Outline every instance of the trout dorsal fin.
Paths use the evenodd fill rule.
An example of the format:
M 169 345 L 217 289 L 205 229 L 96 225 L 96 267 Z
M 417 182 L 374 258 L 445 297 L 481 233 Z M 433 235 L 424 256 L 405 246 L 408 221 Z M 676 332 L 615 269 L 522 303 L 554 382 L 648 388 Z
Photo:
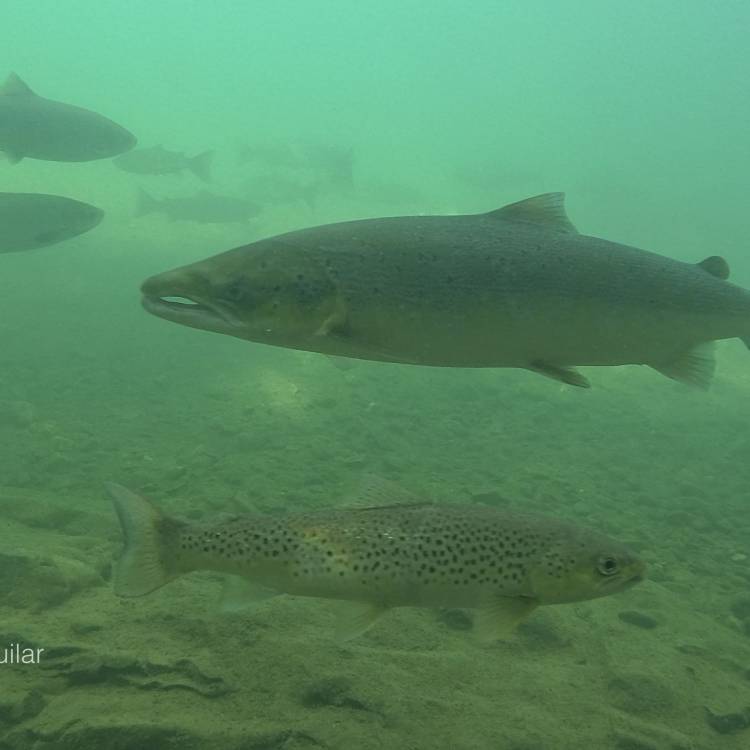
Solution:
M 564 204 L 565 193 L 560 192 L 543 194 L 510 204 L 487 213 L 486 216 L 494 218 L 542 225 L 552 230 L 569 233 L 577 233 L 576 229 L 567 216 Z
M 0 95 L 5 96 L 36 96 L 30 88 L 16 73 L 10 73 L 1 87 L 0 85 Z
M 392 506 L 413 507 L 432 505 L 430 501 L 423 497 L 407 490 L 395 483 L 374 474 L 365 474 L 362 478 L 358 487 L 354 494 L 346 499 L 345 507 L 350 509 L 369 510 Z

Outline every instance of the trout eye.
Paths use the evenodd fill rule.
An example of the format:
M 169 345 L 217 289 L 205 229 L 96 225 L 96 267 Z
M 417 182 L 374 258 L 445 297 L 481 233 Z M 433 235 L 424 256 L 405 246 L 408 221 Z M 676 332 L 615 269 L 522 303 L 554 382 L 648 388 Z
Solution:
M 619 572 L 619 565 L 616 559 L 611 557 L 601 557 L 597 564 L 597 568 L 600 574 L 604 576 L 611 576 Z

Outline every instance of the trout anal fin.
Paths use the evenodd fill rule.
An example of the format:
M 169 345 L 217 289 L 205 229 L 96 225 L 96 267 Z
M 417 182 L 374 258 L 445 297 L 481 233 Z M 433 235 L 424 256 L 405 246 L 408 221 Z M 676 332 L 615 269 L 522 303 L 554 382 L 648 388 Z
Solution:
M 387 607 L 375 603 L 367 602 L 346 601 L 338 603 L 337 610 L 336 638 L 341 641 L 347 641 L 357 637 L 366 631 L 387 611 Z
M 548 377 L 573 386 L 584 388 L 590 388 L 590 383 L 582 374 L 572 367 L 564 367 L 541 361 L 535 361 L 530 364 L 527 369 Z

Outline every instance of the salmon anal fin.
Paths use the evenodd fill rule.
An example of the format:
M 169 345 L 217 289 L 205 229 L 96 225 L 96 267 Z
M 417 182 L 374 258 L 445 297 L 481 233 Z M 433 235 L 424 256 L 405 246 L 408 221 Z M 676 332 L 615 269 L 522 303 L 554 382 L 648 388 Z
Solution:
M 712 380 L 715 369 L 714 342 L 704 342 L 688 350 L 675 360 L 665 364 L 653 364 L 649 363 L 652 368 L 670 378 L 703 390 L 708 390 Z
M 538 361 L 534 361 L 527 369 L 531 370 L 545 376 L 573 386 L 584 388 L 590 388 L 590 384 L 588 380 L 574 368 L 558 366 L 549 363 Z

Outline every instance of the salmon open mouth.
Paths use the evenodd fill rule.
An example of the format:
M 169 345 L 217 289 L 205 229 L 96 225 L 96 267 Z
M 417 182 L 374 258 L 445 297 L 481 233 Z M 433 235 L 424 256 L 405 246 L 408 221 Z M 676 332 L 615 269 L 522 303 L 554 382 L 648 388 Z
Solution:
M 227 329 L 236 329 L 242 325 L 233 312 L 223 305 L 211 304 L 183 295 L 168 295 L 159 296 L 148 294 L 142 294 L 142 305 L 146 311 L 158 317 L 192 327 L 223 331 Z

